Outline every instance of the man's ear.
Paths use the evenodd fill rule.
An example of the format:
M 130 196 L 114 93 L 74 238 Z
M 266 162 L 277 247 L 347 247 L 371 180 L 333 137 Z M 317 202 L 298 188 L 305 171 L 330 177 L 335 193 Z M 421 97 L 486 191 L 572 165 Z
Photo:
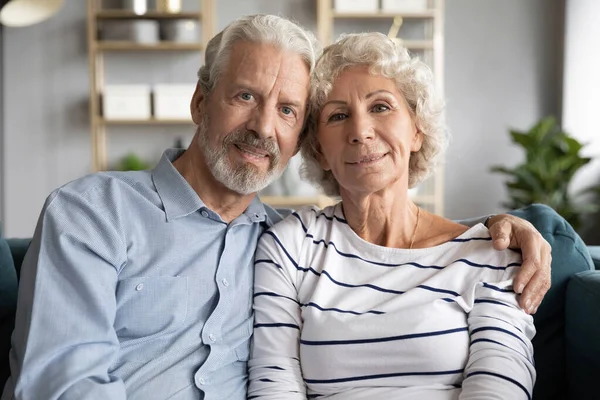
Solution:
M 205 96 L 199 84 L 197 84 L 190 105 L 190 110 L 192 119 L 195 124 L 199 125 L 202 119 L 202 115 L 204 111 L 205 103 Z

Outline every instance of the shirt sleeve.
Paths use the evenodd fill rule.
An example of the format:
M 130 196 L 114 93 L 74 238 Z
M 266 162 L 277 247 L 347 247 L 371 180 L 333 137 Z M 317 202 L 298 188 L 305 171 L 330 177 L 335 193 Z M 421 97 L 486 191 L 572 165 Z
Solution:
M 306 390 L 301 371 L 299 349 L 299 342 L 302 325 L 301 310 L 297 294 L 296 272 L 298 266 L 294 258 L 297 251 L 281 241 L 281 237 L 297 238 L 295 230 L 282 232 L 267 231 L 259 242 L 255 258 L 255 278 L 254 301 L 255 320 L 251 358 L 249 362 L 249 375 L 250 379 L 248 399 L 306 399 Z
M 475 285 L 468 301 L 472 307 L 467 318 L 470 337 L 470 352 L 459 400 L 518 399 L 531 399 L 536 376 L 531 339 L 536 334 L 532 316 L 525 313 L 519 306 L 512 285 L 517 267 L 511 266 L 503 273 L 498 275 L 497 281 L 480 282 Z
M 101 204 L 92 204 L 79 194 L 60 190 L 49 197 L 43 209 L 29 250 L 23 262 L 10 360 L 12 377 L 7 382 L 4 395 L 14 393 L 14 399 L 77 400 L 86 398 L 119 400 L 126 398 L 124 383 L 109 373 L 109 368 L 117 359 L 120 344 L 113 326 L 116 312 L 116 297 L 117 271 L 124 262 L 126 252 L 123 239 L 116 228 L 114 213 L 102 208 Z

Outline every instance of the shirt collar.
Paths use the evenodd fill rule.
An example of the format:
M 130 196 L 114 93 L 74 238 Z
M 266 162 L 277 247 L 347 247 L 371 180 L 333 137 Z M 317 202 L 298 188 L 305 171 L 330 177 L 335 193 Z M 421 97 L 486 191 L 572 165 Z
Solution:
M 152 171 L 152 178 L 158 194 L 162 201 L 166 216 L 168 221 L 186 216 L 206 206 L 197 194 L 185 179 L 172 164 L 185 150 L 179 149 L 167 149 L 163 154 L 158 164 Z
M 152 171 L 152 178 L 158 194 L 162 201 L 166 216 L 168 221 L 186 216 L 202 208 L 207 208 L 206 206 L 191 186 L 172 164 L 177 158 L 183 154 L 185 150 L 179 149 L 167 149 L 163 154 L 158 164 Z M 273 220 L 257 195 L 243 213 L 251 222 L 265 222 L 269 227 L 273 225 Z M 274 210 L 273 214 L 278 215 Z

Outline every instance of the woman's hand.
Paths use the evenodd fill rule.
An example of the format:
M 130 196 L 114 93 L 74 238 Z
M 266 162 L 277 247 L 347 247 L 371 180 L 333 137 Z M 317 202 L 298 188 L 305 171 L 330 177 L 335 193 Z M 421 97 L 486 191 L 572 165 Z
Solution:
M 522 294 L 519 300 L 520 305 L 528 314 L 534 314 L 551 285 L 551 248 L 549 244 L 535 228 L 531 223 L 523 219 L 507 214 L 501 214 L 490 217 L 487 223 L 493 242 L 494 248 L 498 250 L 509 248 L 521 250 L 523 261 L 522 267 L 514 280 L 514 289 L 516 293 Z

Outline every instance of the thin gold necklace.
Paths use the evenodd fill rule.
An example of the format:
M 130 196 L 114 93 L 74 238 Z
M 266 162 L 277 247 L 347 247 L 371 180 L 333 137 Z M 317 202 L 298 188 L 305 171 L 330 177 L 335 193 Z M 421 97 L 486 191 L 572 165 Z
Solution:
M 416 235 L 418 227 L 420 214 L 420 207 L 417 206 L 417 214 L 415 227 L 413 233 L 411 240 L 409 249 L 412 249 Z

